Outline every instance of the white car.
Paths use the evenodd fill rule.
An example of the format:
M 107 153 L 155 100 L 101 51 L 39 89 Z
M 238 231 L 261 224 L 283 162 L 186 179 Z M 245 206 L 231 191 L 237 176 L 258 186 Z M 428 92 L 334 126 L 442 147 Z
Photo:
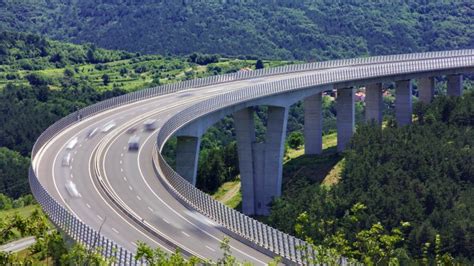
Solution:
M 78 191 L 76 186 L 72 181 L 68 180 L 65 185 L 66 189 L 72 198 L 73 197 L 77 198 L 81 197 L 80 193 Z
M 71 161 L 71 153 L 68 153 L 63 157 L 62 162 L 62 166 L 69 166 Z
M 68 150 L 72 150 L 78 142 L 78 138 L 77 137 L 73 137 L 75 138 L 71 139 L 67 145 L 66 149 Z
M 89 131 L 87 135 L 87 138 L 91 139 L 89 138 L 91 138 L 97 133 L 98 129 L 99 128 L 95 128 L 90 130 Z
M 128 150 L 138 150 L 139 148 L 139 140 L 140 140 L 139 136 L 135 135 L 131 137 L 130 136 L 128 143 Z
M 103 129 L 102 127 L 102 132 L 106 133 L 108 132 L 116 126 L 116 123 L 113 121 L 111 121 L 104 125 Z
M 156 124 L 156 119 L 149 119 L 144 122 L 144 126 L 145 130 L 150 131 L 154 130 L 156 127 L 155 122 Z

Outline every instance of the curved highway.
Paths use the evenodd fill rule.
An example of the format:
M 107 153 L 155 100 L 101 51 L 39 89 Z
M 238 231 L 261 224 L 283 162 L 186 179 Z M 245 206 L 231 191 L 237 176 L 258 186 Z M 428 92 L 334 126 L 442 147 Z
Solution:
M 179 248 L 184 254 L 215 260 L 221 257 L 220 242 L 225 236 L 230 237 L 231 252 L 240 261 L 247 261 L 259 266 L 271 261 L 271 253 L 263 252 L 231 235 L 227 235 L 220 224 L 194 210 L 176 198 L 162 178 L 158 178 L 154 168 L 152 157 L 158 133 L 164 124 L 180 112 L 188 108 L 223 95 L 228 95 L 255 86 L 296 79 L 309 79 L 316 76 L 339 76 L 343 73 L 357 73 L 370 66 L 389 67 L 394 64 L 410 66 L 414 62 L 428 62 L 425 70 L 417 70 L 416 74 L 428 71 L 447 71 L 459 69 L 472 69 L 474 65 L 474 50 L 466 50 L 458 56 L 439 54 L 421 54 L 414 58 L 402 58 L 395 62 L 383 57 L 379 57 L 359 62 L 355 61 L 337 63 L 302 71 L 297 69 L 281 73 L 268 73 L 257 76 L 186 89 L 114 107 L 83 118 L 61 130 L 40 147 L 32 159 L 32 167 L 40 183 L 52 198 L 87 225 L 125 249 L 134 252 L 138 241 L 169 251 Z M 429 66 L 438 60 L 442 61 L 454 57 L 462 57 L 468 63 L 437 69 Z M 132 135 L 138 135 L 140 148 L 136 151 L 128 149 L 128 141 Z M 156 119 L 156 129 L 146 130 L 142 124 L 149 119 Z M 391 75 L 375 77 L 382 79 L 391 78 L 395 75 Z M 373 77 L 363 76 L 363 80 Z M 307 84 L 301 89 L 308 89 Z

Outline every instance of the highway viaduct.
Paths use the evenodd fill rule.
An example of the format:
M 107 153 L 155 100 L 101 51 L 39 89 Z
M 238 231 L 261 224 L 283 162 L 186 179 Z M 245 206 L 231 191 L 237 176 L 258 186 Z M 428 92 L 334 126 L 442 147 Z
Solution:
M 220 240 L 226 236 L 231 238 L 231 250 L 237 259 L 263 265 L 276 255 L 282 256 L 286 264 L 300 264 L 315 255 L 311 248 L 300 249 L 306 242 L 260 223 L 247 215 L 268 215 L 268 204 L 281 194 L 282 162 L 288 110 L 291 105 L 302 100 L 305 108 L 305 154 L 319 154 L 322 149 L 322 135 L 321 98 L 324 91 L 336 89 L 338 152 L 345 149 L 354 131 L 354 87 L 366 86 L 366 118 L 380 124 L 382 120 L 382 83 L 394 82 L 396 94 L 395 110 L 397 123 L 401 126 L 411 123 L 412 109 L 412 80 L 417 80 L 420 101 L 430 102 L 434 95 L 434 77 L 447 76 L 448 95 L 458 96 L 462 94 L 462 75 L 472 73 L 474 68 L 474 50 L 453 51 L 397 55 L 322 62 L 216 76 L 148 89 L 113 98 L 88 107 L 62 119 L 46 130 L 38 139 L 32 151 L 32 164 L 29 177 L 33 194 L 54 223 L 73 239 L 89 247 L 100 246 L 104 255 L 116 257 L 121 264 L 140 264 L 133 257 L 137 245 L 136 241 L 141 241 L 168 251 L 178 248 L 187 256 L 216 259 L 220 257 L 219 248 Z M 208 128 L 228 114 L 234 117 L 243 195 L 243 214 L 216 202 L 209 196 L 195 188 L 200 139 Z M 256 143 L 253 106 L 268 105 L 268 120 L 264 143 Z M 173 136 L 177 137 L 176 171 L 169 166 L 161 153 L 167 141 Z M 137 128 L 141 146 L 138 152 L 127 152 L 128 133 L 129 128 Z M 143 122 L 151 118 L 156 119 L 156 130 L 141 130 Z M 75 196 L 67 186 L 72 183 L 79 192 Z M 68 156 L 72 157 L 69 164 L 61 163 Z

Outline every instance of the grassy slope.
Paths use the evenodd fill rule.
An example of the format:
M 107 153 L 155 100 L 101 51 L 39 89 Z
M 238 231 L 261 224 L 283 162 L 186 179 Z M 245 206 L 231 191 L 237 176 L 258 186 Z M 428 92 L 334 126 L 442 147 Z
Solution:
M 39 205 L 35 205 L 30 205 L 20 208 L 12 209 L 8 210 L 4 210 L 0 211 L 0 219 L 4 219 L 8 216 L 11 216 L 17 213 L 21 216 L 25 218 L 29 217 L 35 210 L 39 210 L 40 209 Z

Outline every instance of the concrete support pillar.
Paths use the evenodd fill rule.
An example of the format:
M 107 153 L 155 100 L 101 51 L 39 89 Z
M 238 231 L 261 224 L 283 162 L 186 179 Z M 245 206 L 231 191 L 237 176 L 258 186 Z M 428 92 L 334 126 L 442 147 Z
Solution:
M 435 82 L 434 77 L 429 77 L 427 78 L 419 78 L 418 81 L 418 92 L 419 100 L 424 103 L 427 104 L 431 103 L 432 100 L 434 96 L 435 86 Z
M 401 81 L 396 81 L 396 94 L 395 105 L 396 119 L 399 126 L 403 126 L 406 125 L 411 124 L 412 120 L 412 85 L 411 80 L 405 80 Z
M 350 88 L 337 89 L 336 109 L 337 107 L 337 150 L 340 152 L 344 150 L 348 144 L 354 132 L 355 128 L 355 110 L 354 99 L 355 89 Z
M 288 113 L 288 108 L 269 106 L 266 134 L 264 143 L 255 143 L 255 130 L 253 116 L 253 111 L 249 108 L 241 110 L 233 114 L 234 118 L 237 141 L 242 192 L 242 211 L 248 215 L 268 215 L 270 210 L 269 205 L 273 199 L 281 195 L 282 171 L 282 165 Z
M 450 96 L 460 96 L 462 95 L 463 87 L 463 79 L 462 75 L 458 74 L 459 75 L 448 75 L 447 78 L 447 95 Z
M 305 154 L 308 155 L 320 154 L 322 151 L 322 93 L 319 93 L 312 96 L 305 98 L 303 102 L 304 108 L 304 128 L 305 150 Z
M 249 215 L 255 214 L 254 171 L 253 146 L 255 143 L 255 136 L 254 113 L 251 108 L 245 108 L 233 114 L 235 129 L 237 144 L 239 163 L 239 167 L 241 179 L 242 203 L 242 212 Z
M 199 152 L 200 146 L 200 137 L 188 136 L 177 136 L 176 159 L 176 170 L 178 174 L 179 174 L 189 182 L 194 185 L 196 184 L 196 179 L 197 173 Z
M 261 208 L 257 205 L 257 214 L 264 215 L 268 215 L 270 210 L 268 206 L 273 199 L 281 196 L 282 173 L 284 149 L 284 143 L 286 135 L 287 122 L 288 118 L 288 108 L 284 107 L 280 107 L 268 106 L 267 122 L 267 126 L 265 138 L 264 184 L 265 190 L 264 197 Z
M 366 86 L 365 109 L 365 119 L 367 123 L 373 121 L 377 124 L 381 125 L 383 118 L 383 100 L 382 83 L 373 83 L 375 84 L 370 84 Z

